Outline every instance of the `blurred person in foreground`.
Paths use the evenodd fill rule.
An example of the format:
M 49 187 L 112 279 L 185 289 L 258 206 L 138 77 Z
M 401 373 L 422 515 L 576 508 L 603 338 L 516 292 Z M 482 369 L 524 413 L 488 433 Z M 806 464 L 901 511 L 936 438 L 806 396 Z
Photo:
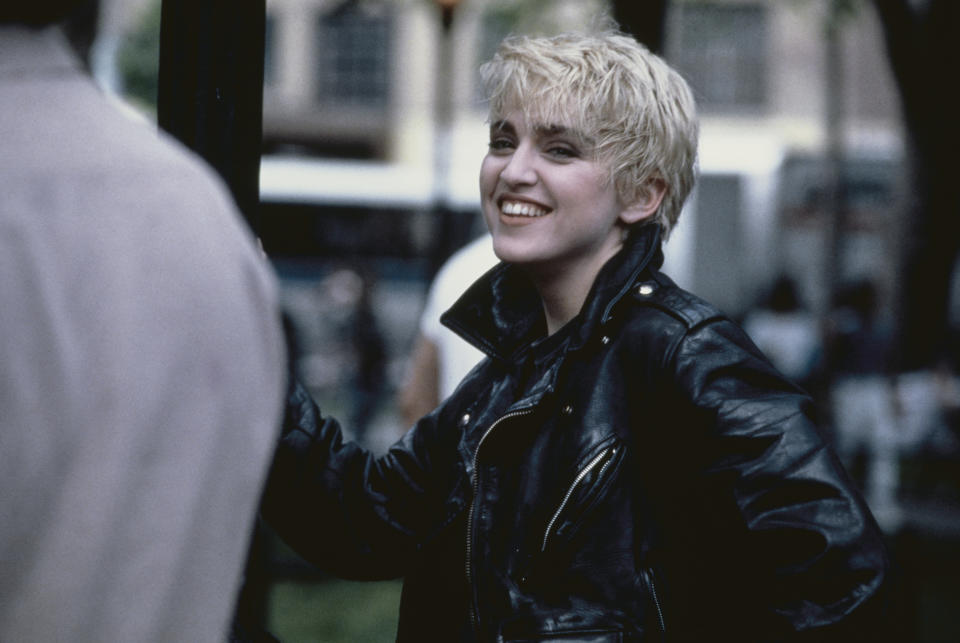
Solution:
M 258 501 L 281 420 L 285 355 L 274 280 L 224 186 L 208 167 L 170 138 L 120 113 L 87 76 L 54 22 L 80 2 L 4 3 L 0 9 L 0 459 L 0 640 L 7 642 L 86 641 L 94 642 L 177 641 L 193 643 L 226 639 Z
M 397 637 L 398 641 L 709 641 L 878 640 L 889 561 L 875 522 L 813 422 L 810 399 L 772 367 L 741 330 L 715 308 L 685 292 L 659 271 L 662 239 L 669 233 L 693 184 L 698 129 L 691 90 L 677 73 L 627 35 L 603 32 L 543 38 L 509 37 L 481 71 L 490 99 L 490 144 L 479 177 L 482 209 L 501 263 L 472 285 L 442 320 L 486 354 L 453 394 L 379 458 L 341 438 L 339 426 L 293 383 L 281 442 L 265 495 L 264 515 L 295 550 L 329 572 L 356 579 L 404 576 Z

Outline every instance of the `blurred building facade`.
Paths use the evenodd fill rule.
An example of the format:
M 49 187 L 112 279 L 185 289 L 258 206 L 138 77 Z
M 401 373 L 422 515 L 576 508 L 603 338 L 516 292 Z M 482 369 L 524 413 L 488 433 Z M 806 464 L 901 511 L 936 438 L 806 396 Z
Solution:
M 830 283 L 868 277 L 877 282 L 884 304 L 895 285 L 899 169 L 903 146 L 898 102 L 877 18 L 868 2 L 839 17 L 830 15 L 836 0 L 673 0 L 668 10 L 664 54 L 694 86 L 702 113 L 701 179 L 668 251 L 668 268 L 678 281 L 738 316 L 756 299 L 768 276 L 784 272 L 796 277 L 803 299 L 819 311 L 829 307 Z M 269 199 L 334 203 L 366 199 L 371 204 L 428 210 L 439 197 L 463 212 L 475 208 L 477 167 L 485 151 L 486 133 L 476 67 L 490 56 L 501 38 L 511 32 L 554 32 L 596 24 L 609 9 L 609 0 L 458 0 L 448 31 L 443 28 L 438 0 L 267 0 L 264 112 L 265 175 L 262 186 Z M 101 0 L 101 32 L 91 60 L 96 74 L 109 88 L 123 90 L 113 61 L 123 36 L 155 0 Z M 421 252 L 437 229 L 422 217 L 411 217 L 413 252 Z M 830 237 L 831 221 L 838 211 L 843 219 L 839 258 Z M 837 40 L 830 45 L 827 25 L 836 25 Z M 295 168 L 289 159 L 310 159 Z
M 879 280 L 883 302 L 894 285 L 897 226 L 892 220 L 900 199 L 897 169 L 903 150 L 898 100 L 888 66 L 880 25 L 868 2 L 841 17 L 830 17 L 835 0 L 673 0 L 667 14 L 665 56 L 690 80 L 702 110 L 701 179 L 672 242 L 668 267 L 680 282 L 738 315 L 756 297 L 765 276 L 783 271 L 797 276 L 803 298 L 818 310 L 828 306 L 828 281 L 868 276 Z M 477 66 L 490 56 L 499 40 L 510 32 L 554 32 L 596 24 L 610 0 L 458 0 L 449 31 L 442 27 L 438 0 L 267 0 L 263 143 L 268 157 L 324 159 L 294 182 L 268 167 L 264 187 L 270 198 L 310 186 L 299 199 L 340 200 L 356 185 L 373 192 L 402 192 L 399 205 L 428 204 L 439 196 L 463 211 L 475 207 L 477 166 L 485 150 L 484 108 L 479 97 Z M 102 85 L 123 92 L 115 60 L 118 46 L 155 0 L 101 0 L 100 33 L 90 62 Z M 844 216 L 842 261 L 836 262 L 826 231 L 835 210 Z M 843 152 L 841 203 L 829 187 L 838 170 L 828 163 L 831 150 Z M 838 25 L 836 47 L 829 47 L 827 24 Z M 435 232 L 421 225 L 420 238 Z M 721 260 L 730 270 L 712 269 Z M 730 257 L 741 257 L 737 265 L 729 266 Z
M 667 19 L 665 56 L 686 75 L 697 93 L 702 113 L 701 180 L 672 242 L 668 267 L 680 282 L 738 315 L 755 299 L 767 276 L 783 271 L 797 276 L 804 299 L 817 308 L 827 307 L 828 280 L 866 276 L 879 279 L 882 292 L 893 288 L 895 252 L 891 221 L 897 202 L 897 172 L 902 142 L 896 93 L 888 68 L 880 26 L 869 6 L 837 19 L 829 16 L 830 0 L 779 2 L 772 0 L 689 0 L 672 2 Z M 605 2 L 520 2 L 516 0 L 461 0 L 445 43 L 438 6 L 430 0 L 268 0 L 264 138 L 269 153 L 359 160 L 395 168 L 429 196 L 437 154 L 447 154 L 448 169 L 441 192 L 452 202 L 469 209 L 476 200 L 476 172 L 485 148 L 484 107 L 478 97 L 477 68 L 504 35 L 514 31 L 552 32 L 589 25 L 608 8 Z M 831 147 L 844 150 L 845 202 L 837 206 L 823 186 L 830 183 L 830 167 L 824 161 Z M 826 230 L 835 207 L 845 210 L 843 265 L 832 267 Z M 829 20 L 839 20 L 839 49 L 831 57 L 824 38 Z M 448 109 L 449 133 L 438 132 L 438 110 Z M 829 90 L 830 73 L 842 78 L 839 96 Z M 842 148 L 828 140 L 839 132 Z M 446 150 L 434 144 L 442 136 Z M 730 270 L 714 270 L 719 261 Z

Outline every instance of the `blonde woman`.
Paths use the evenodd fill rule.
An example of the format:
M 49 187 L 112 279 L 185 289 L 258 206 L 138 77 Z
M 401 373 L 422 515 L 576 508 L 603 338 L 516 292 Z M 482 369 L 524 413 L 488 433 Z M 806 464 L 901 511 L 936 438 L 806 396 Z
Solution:
M 487 354 L 454 393 L 379 459 L 342 440 L 335 420 L 325 419 L 301 388 L 293 386 L 282 441 L 266 498 L 265 515 L 300 553 L 331 572 L 354 578 L 405 577 L 398 641 L 766 641 L 808 636 L 820 641 L 864 632 L 887 577 L 887 556 L 873 520 L 812 421 L 808 397 L 776 371 L 737 326 L 710 305 L 685 292 L 660 271 L 662 240 L 668 236 L 694 182 L 698 127 L 691 90 L 677 73 L 627 35 L 606 33 L 508 38 L 482 70 L 490 101 L 490 145 L 478 177 L 482 208 L 500 264 L 475 283 L 443 317 L 444 323 Z

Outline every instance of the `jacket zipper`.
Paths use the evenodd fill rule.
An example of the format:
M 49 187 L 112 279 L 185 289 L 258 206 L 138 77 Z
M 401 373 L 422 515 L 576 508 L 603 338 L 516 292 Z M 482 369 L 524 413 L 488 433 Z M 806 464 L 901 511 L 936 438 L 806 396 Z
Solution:
M 603 451 L 592 459 L 580 472 L 576 477 L 568 489 L 562 501 L 549 522 L 546 528 L 542 542 L 541 552 L 545 552 L 549 539 L 550 533 L 555 523 L 563 511 L 578 486 L 589 473 L 602 461 L 607 458 L 597 475 L 600 477 L 613 459 L 613 457 L 616 453 L 616 448 L 614 447 Z
M 666 633 L 665 621 L 663 615 L 662 608 L 655 585 L 653 571 L 650 569 L 646 569 L 644 575 L 647 581 L 653 602 L 656 610 L 659 626 L 662 634 Z
M 508 419 L 530 414 L 534 411 L 534 407 L 530 407 L 511 412 L 501 417 L 491 424 L 481 437 L 474 452 L 473 461 L 473 474 L 472 478 L 473 495 L 468 513 L 468 519 L 466 539 L 466 579 L 471 592 L 471 599 L 470 620 L 475 631 L 479 623 L 477 603 L 473 586 L 472 571 L 472 544 L 473 522 L 480 483 L 478 469 L 479 452 L 483 443 L 486 439 L 499 424 Z

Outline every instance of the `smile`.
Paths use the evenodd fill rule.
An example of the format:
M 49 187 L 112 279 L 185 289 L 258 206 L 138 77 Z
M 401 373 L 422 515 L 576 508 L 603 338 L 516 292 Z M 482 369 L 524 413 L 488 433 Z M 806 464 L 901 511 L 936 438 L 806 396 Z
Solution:
M 538 217 L 546 215 L 549 211 L 545 208 L 526 202 L 505 200 L 501 204 L 501 211 L 505 214 L 514 216 L 533 217 Z

